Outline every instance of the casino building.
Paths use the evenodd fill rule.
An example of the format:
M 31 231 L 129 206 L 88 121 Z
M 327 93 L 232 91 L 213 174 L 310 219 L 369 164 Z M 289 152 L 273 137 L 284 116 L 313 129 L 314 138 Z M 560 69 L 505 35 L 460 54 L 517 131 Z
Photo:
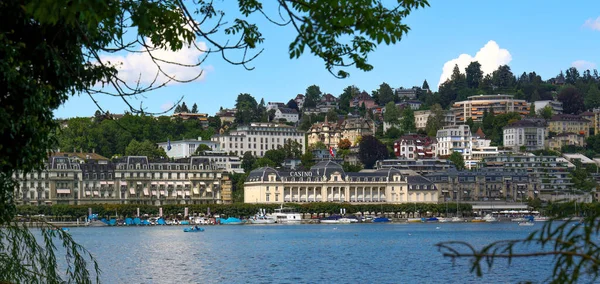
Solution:
M 291 202 L 295 203 L 314 202 L 346 202 L 355 204 L 368 203 L 438 203 L 438 192 L 434 184 L 429 180 L 419 175 L 407 175 L 394 168 L 356 172 L 345 172 L 340 164 L 330 161 L 320 161 L 308 171 L 280 171 L 267 167 L 256 169 L 250 172 L 244 186 L 244 203 L 273 203 L 277 204 Z

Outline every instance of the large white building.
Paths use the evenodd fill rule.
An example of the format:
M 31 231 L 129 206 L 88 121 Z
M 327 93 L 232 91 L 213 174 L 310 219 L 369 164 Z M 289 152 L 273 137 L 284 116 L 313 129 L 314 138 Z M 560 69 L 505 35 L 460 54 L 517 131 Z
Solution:
M 266 151 L 283 147 L 288 140 L 297 142 L 301 145 L 303 153 L 305 148 L 305 133 L 297 130 L 297 128 L 283 124 L 269 123 L 252 123 L 248 125 L 239 126 L 236 130 L 232 130 L 229 134 L 214 135 L 211 140 L 219 144 L 220 150 L 230 153 L 230 151 L 241 157 L 245 152 L 250 151 L 254 156 L 263 157 Z
M 503 143 L 505 147 L 511 147 L 517 150 L 522 146 L 526 147 L 526 151 L 532 151 L 544 149 L 546 133 L 546 124 L 541 120 L 528 120 L 524 119 L 513 123 L 503 128 Z
M 458 152 L 462 154 L 464 159 L 467 160 L 471 159 L 472 143 L 472 136 L 470 128 L 468 125 L 458 125 L 454 126 L 449 126 L 442 129 L 438 130 L 436 137 L 437 141 L 437 156 L 449 156 L 454 152 Z
M 261 168 L 251 171 L 244 185 L 244 203 L 260 203 L 279 204 L 289 202 L 299 203 L 320 202 L 347 202 L 355 204 L 390 203 L 439 203 L 438 190 L 431 181 L 419 175 L 405 175 L 395 168 L 356 172 L 344 172 L 342 166 L 332 161 L 321 161 L 307 171 L 280 171 L 270 168 Z
M 203 144 L 209 147 L 213 151 L 219 151 L 219 143 L 207 140 L 203 140 L 199 136 L 198 140 L 188 139 L 190 140 L 185 140 L 169 141 L 165 142 L 157 143 L 158 147 L 160 147 L 164 149 L 168 157 L 176 159 L 189 157 L 193 155 L 198 147 Z
M 287 122 L 291 122 L 294 123 L 298 122 L 299 118 L 299 114 L 297 110 L 285 107 L 283 108 L 277 108 L 275 112 L 274 121 L 279 121 L 283 119 Z
M 427 124 L 428 119 L 433 115 L 431 110 L 422 110 L 420 111 L 416 111 L 414 112 L 416 129 L 425 129 Z M 454 113 L 451 111 L 444 110 L 444 118 L 442 126 L 453 126 L 456 124 L 455 117 Z
M 469 97 L 468 100 L 455 102 L 452 107 L 457 123 L 465 123 L 470 117 L 475 122 L 481 122 L 485 111 L 489 113 L 493 112 L 495 114 L 503 114 L 511 112 L 516 112 L 523 116 L 528 115 L 529 113 L 529 103 L 524 100 L 514 99 L 512 95 L 478 95 Z

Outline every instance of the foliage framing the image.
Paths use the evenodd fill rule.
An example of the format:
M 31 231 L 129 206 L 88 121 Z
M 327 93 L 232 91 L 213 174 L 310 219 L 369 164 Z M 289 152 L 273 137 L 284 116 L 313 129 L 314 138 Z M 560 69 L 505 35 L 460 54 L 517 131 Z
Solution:
M 576 283 L 582 275 L 590 283 L 594 282 L 600 277 L 600 247 L 597 241 L 600 231 L 600 214 L 595 214 L 576 223 L 554 219 L 544 223 L 542 228 L 531 233 L 529 237 L 522 239 L 496 241 L 479 249 L 467 242 L 459 241 L 442 242 L 436 245 L 444 256 L 451 258 L 453 262 L 460 258 L 467 258 L 471 260 L 471 272 L 475 272 L 477 276 L 482 276 L 485 266 L 490 270 L 498 259 L 506 259 L 510 265 L 515 258 L 553 257 L 554 265 L 551 276 L 543 283 Z M 531 252 L 531 248 L 537 248 L 536 252 Z M 520 251 L 524 248 L 528 248 L 526 252 Z

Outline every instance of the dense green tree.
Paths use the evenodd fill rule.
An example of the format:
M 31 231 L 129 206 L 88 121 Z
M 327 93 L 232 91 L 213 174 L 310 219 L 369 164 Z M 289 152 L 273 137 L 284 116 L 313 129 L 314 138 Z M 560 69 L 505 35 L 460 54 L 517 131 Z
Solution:
M 125 150 L 125 155 L 130 156 L 146 156 L 150 159 L 163 158 L 167 158 L 166 153 L 163 148 L 158 147 L 153 143 L 147 140 L 140 142 L 134 139 L 129 144 Z
M 279 166 L 281 165 L 277 163 L 269 159 L 269 158 L 264 157 L 256 160 L 253 166 L 253 168 L 270 167 L 274 168 Z
M 378 105 L 385 105 L 389 102 L 394 102 L 396 96 L 395 96 L 394 92 L 390 86 L 386 83 L 385 82 L 380 85 L 378 89 L 373 92 L 373 97 L 375 101 Z
M 410 107 L 405 107 L 402 111 L 402 117 L 400 121 L 400 126 L 402 130 L 403 133 L 415 133 L 416 131 L 416 126 L 414 112 Z
M 194 153 L 194 155 L 204 155 L 206 151 L 210 151 L 212 150 L 208 145 L 204 144 L 199 144 Z
M 350 108 L 353 98 L 360 94 L 360 91 L 356 86 L 352 85 L 347 87 L 343 90 L 343 92 L 339 97 L 338 105 L 340 110 L 344 113 L 346 114 L 350 112 Z
M 299 109 L 298 105 L 294 99 L 290 99 L 286 105 L 287 107 L 288 108 L 296 110 L 299 114 L 300 113 L 300 109 Z
M 338 149 L 345 150 L 349 149 L 352 146 L 352 142 L 346 138 L 342 139 L 338 142 Z
M 243 156 L 242 159 L 241 167 L 243 168 L 245 173 L 249 173 L 250 171 L 254 169 L 254 165 L 257 159 L 256 158 L 250 151 L 246 151 Z
M 180 108 L 180 112 L 184 113 L 188 113 L 190 112 L 185 102 L 183 102 Z
M 553 111 L 551 106 L 545 106 L 545 107 L 537 111 L 538 115 L 542 118 L 546 119 L 547 120 L 551 118 L 553 114 Z
M 191 110 L 191 113 L 198 113 L 198 107 L 196 103 L 194 103 Z
M 535 105 L 533 102 L 530 106 L 529 115 L 527 116 L 532 117 L 536 117 L 537 112 L 536 111 Z
M 386 131 L 385 136 L 386 138 L 394 140 L 399 138 L 402 136 L 403 132 L 397 128 L 392 126 Z
M 367 135 L 368 136 L 363 136 L 359 144 L 359 159 L 366 169 L 372 169 L 376 162 L 376 161 L 387 158 L 389 153 L 386 146 L 373 136 Z
M 514 88 L 516 81 L 516 79 L 509 66 L 507 65 L 501 65 L 492 74 L 492 82 L 494 87 L 496 88 L 495 91 L 504 92 L 511 92 Z
M 583 97 L 580 93 L 578 89 L 572 86 L 567 86 L 560 91 L 557 98 L 559 101 L 563 103 L 563 112 L 567 114 L 579 114 L 584 110 L 585 106 Z
M 328 122 L 333 122 L 331 123 L 338 121 L 338 115 L 337 111 L 333 108 L 326 113 L 326 116 L 328 120 Z
M 344 162 L 342 165 L 343 170 L 346 172 L 358 172 L 363 169 L 362 168 L 360 165 L 353 165 L 347 162 Z
M 311 151 L 305 151 L 307 152 L 303 154 L 300 159 L 301 159 L 301 166 L 307 169 L 311 168 L 314 164 L 314 157 Z
M 400 117 L 400 111 L 393 101 L 389 101 L 385 106 L 385 113 L 383 114 L 383 118 L 384 122 L 394 125 L 398 125 L 400 121 L 399 119 Z
M 453 163 L 457 170 L 461 170 L 465 169 L 465 163 L 464 158 L 462 154 L 458 152 L 452 152 L 448 159 Z
M 485 109 L 482 116 L 482 128 L 486 136 L 491 136 L 494 128 L 494 123 L 495 115 L 493 111 L 493 110 L 488 112 L 488 111 L 489 110 Z
M 428 136 L 432 137 L 436 137 L 437 133 L 437 131 L 443 127 L 444 119 L 444 111 L 440 105 L 438 104 L 434 104 L 431 108 L 431 115 L 429 116 L 427 121 L 425 130 Z
M 427 81 L 428 80 L 424 80 L 423 84 L 422 85 L 422 89 L 425 90 L 429 90 L 429 85 Z
M 252 95 L 245 93 L 241 93 L 243 94 L 239 94 L 236 100 L 235 108 L 237 109 L 235 116 L 235 122 L 239 124 L 248 124 L 251 122 L 256 122 L 261 118 L 257 116 L 258 110 L 258 104 L 255 99 Z
M 483 78 L 483 73 L 481 69 L 481 65 L 478 61 L 473 61 L 467 66 L 465 70 L 466 80 L 466 84 L 467 88 L 478 89 L 479 85 Z
M 308 108 L 315 107 L 320 101 L 322 94 L 322 93 L 319 86 L 315 85 L 311 85 L 306 89 L 305 96 L 305 100 L 303 106 L 303 108 Z
M 565 73 L 565 81 L 567 84 L 574 85 L 579 81 L 580 77 L 579 71 L 575 67 L 571 67 L 567 69 Z
M 600 154 L 600 134 L 597 133 L 594 135 L 589 136 L 586 140 L 586 145 L 587 149 L 591 150 L 596 153 Z
M 591 110 L 600 107 L 600 90 L 598 89 L 598 85 L 594 83 L 590 83 L 588 91 L 584 99 L 585 107 L 586 109 Z

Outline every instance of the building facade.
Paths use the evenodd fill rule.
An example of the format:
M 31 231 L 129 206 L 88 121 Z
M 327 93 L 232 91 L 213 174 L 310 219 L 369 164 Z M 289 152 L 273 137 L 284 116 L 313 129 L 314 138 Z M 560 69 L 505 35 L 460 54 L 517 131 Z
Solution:
M 298 203 L 319 202 L 346 202 L 354 204 L 369 203 L 438 203 L 438 192 L 432 182 L 421 176 L 409 176 L 401 174 L 399 170 L 393 169 L 378 170 L 365 172 L 349 173 L 344 172 L 342 166 L 332 161 L 321 161 L 307 171 L 280 171 L 270 168 L 260 168 L 252 171 L 245 182 L 244 191 L 244 203 L 261 203 L 280 204 L 290 202 Z
M 558 115 L 554 115 L 548 122 L 548 131 L 555 134 L 568 133 L 573 133 L 583 135 L 587 138 L 589 135 L 589 130 L 591 123 L 589 120 L 583 118 L 579 115 L 560 114 Z
M 552 110 L 552 114 L 562 114 L 563 112 L 563 106 L 562 102 L 558 101 L 550 100 L 544 100 L 542 101 L 536 101 L 532 103 L 534 105 L 536 113 L 538 113 L 538 112 L 546 107 L 548 107 Z
M 454 126 L 451 126 L 438 130 L 436 137 L 437 141 L 437 156 L 448 156 L 455 152 L 460 152 L 463 156 L 464 160 L 468 160 L 471 158 L 472 144 L 472 136 L 470 128 L 468 125 L 458 125 Z
M 177 204 L 214 204 L 231 203 L 231 183 L 228 173 L 214 167 L 206 160 L 194 157 L 171 162 L 166 160 L 154 161 L 148 161 L 147 157 L 134 156 L 124 157 L 114 162 L 99 160 L 92 160 L 82 163 L 67 156 L 51 156 L 46 163 L 43 171 L 26 175 L 16 174 L 15 178 L 20 182 L 15 192 L 16 204 L 43 205 L 66 204 L 70 205 L 107 203 L 118 204 L 141 204 L 154 205 Z
M 586 139 L 584 135 L 573 133 L 561 133 L 551 137 L 546 140 L 546 147 L 552 150 L 558 151 L 562 151 L 562 146 L 573 146 L 586 147 Z
M 416 129 L 420 130 L 424 130 L 426 127 L 428 119 L 433 115 L 431 111 L 432 110 L 423 110 L 414 112 Z M 452 126 L 456 125 L 455 116 L 453 112 L 454 111 L 448 111 L 444 110 L 444 117 L 442 126 Z
M 396 157 L 399 157 L 411 159 L 419 159 L 432 158 L 437 156 L 437 142 L 435 138 L 431 138 L 426 135 L 412 134 L 414 135 L 404 135 L 394 142 L 394 153 Z
M 294 141 L 300 144 L 304 153 L 305 145 L 305 133 L 294 127 L 282 124 L 270 123 L 252 123 L 249 125 L 242 125 L 226 134 L 214 135 L 211 140 L 220 144 L 221 151 L 232 152 L 241 157 L 246 151 L 250 151 L 254 156 L 263 157 L 265 152 L 272 149 L 276 149 L 284 146 L 287 141 Z
M 357 145 L 357 140 L 361 137 L 374 134 L 373 126 L 373 122 L 372 120 L 359 117 L 350 117 L 340 122 L 329 122 L 327 118 L 324 122 L 318 122 L 312 125 L 307 133 L 308 145 L 310 146 L 320 142 L 324 143 L 327 147 L 336 149 L 339 142 L 343 139 L 348 139 L 353 145 Z
M 515 150 L 519 150 L 520 147 L 524 147 L 528 151 L 532 151 L 544 149 L 545 145 L 546 129 L 546 123 L 540 120 L 529 120 L 526 119 L 514 122 L 503 128 L 503 145 L 506 147 L 511 147 Z
M 189 157 L 193 155 L 200 145 L 205 145 L 209 147 L 213 151 L 219 151 L 219 143 L 207 140 L 203 140 L 200 136 L 197 141 L 192 139 L 188 140 L 169 141 L 165 142 L 157 143 L 158 147 L 163 148 L 169 158 L 179 159 L 180 158 L 185 158 Z
M 480 164 L 481 167 L 489 168 L 497 170 L 504 170 L 527 173 L 530 177 L 530 181 L 533 185 L 533 193 L 532 197 L 538 197 L 547 200 L 553 200 L 555 195 L 564 193 L 574 189 L 566 163 L 558 160 L 558 157 L 554 156 L 515 155 L 499 155 L 497 156 L 484 158 Z
M 523 100 L 514 99 L 512 95 L 480 95 L 468 97 L 468 100 L 456 102 L 452 105 L 452 111 L 454 112 L 456 123 L 460 122 L 464 123 L 468 118 L 472 118 L 474 122 L 481 122 L 485 111 L 489 113 L 492 112 L 495 114 L 503 114 L 511 112 L 516 112 L 523 116 L 528 115 L 529 113 L 529 104 L 527 101 Z
M 454 168 L 454 166 L 450 161 L 443 159 L 434 158 L 430 159 L 420 159 L 420 160 L 404 158 L 400 158 L 396 159 L 390 159 L 380 160 L 376 162 L 376 169 L 386 169 L 393 168 L 401 170 L 401 171 L 410 170 L 422 175 L 439 172 L 443 172 L 448 170 Z
M 530 183 L 529 177 L 527 173 L 498 170 L 492 170 L 486 169 L 471 171 L 458 171 L 454 169 L 443 172 L 435 172 L 425 176 L 434 183 L 439 191 L 440 202 L 457 201 L 502 201 L 511 202 L 524 201 L 529 197 L 533 197 L 533 188 Z
M 277 108 L 275 112 L 275 118 L 274 116 L 275 121 L 285 120 L 286 122 L 290 122 L 294 123 L 298 122 L 299 116 L 299 114 L 296 109 L 293 109 L 285 107 L 286 108 Z

